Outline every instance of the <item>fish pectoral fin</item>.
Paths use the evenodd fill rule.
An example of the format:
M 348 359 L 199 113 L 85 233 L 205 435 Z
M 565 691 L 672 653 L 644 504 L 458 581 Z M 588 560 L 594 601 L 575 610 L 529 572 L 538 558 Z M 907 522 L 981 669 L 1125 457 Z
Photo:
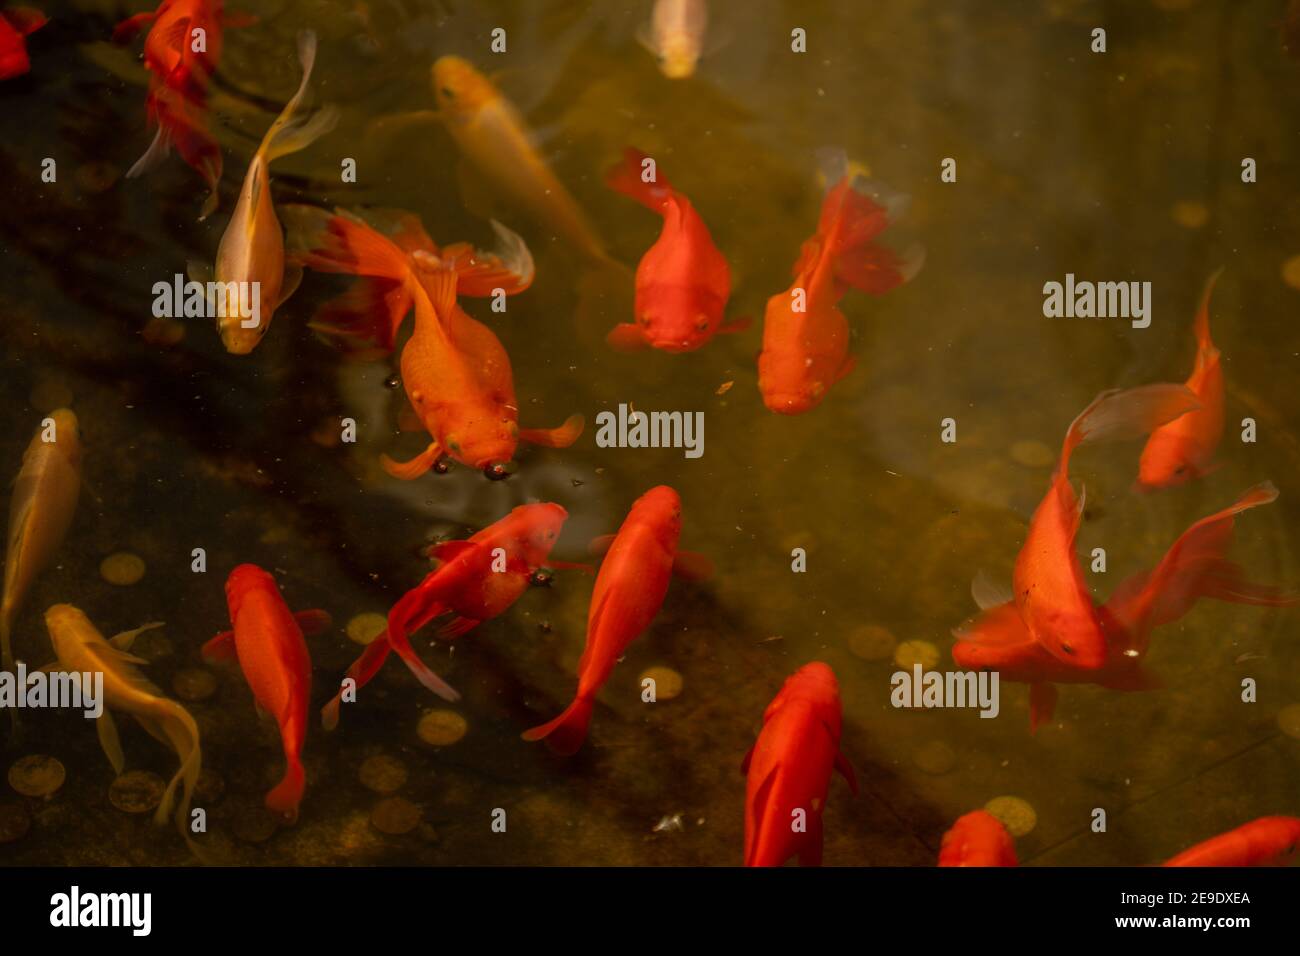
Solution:
M 295 612 L 294 617 L 305 637 L 316 636 L 329 630 L 333 624 L 331 614 L 321 609 L 311 609 Z
M 399 462 L 384 454 L 380 456 L 381 465 L 390 476 L 402 480 L 413 480 L 420 477 L 432 469 L 442 455 L 442 451 L 438 442 L 434 441 L 422 452 L 414 458 L 407 462 Z
M 1036 732 L 1039 726 L 1050 721 L 1053 715 L 1058 696 L 1057 688 L 1052 683 L 1039 681 L 1030 685 L 1030 711 L 1031 733 Z
M 710 558 L 700 553 L 688 551 L 677 551 L 674 557 L 672 568 L 672 573 L 683 580 L 695 582 L 704 581 L 712 577 L 714 572 L 714 565 Z
M 749 750 L 742 759 L 740 770 L 742 774 L 747 774 L 753 758 L 756 748 L 756 744 L 749 749 Z
M 589 552 L 594 556 L 602 556 L 608 551 L 616 537 L 616 534 L 606 534 L 592 539 L 588 546 Z
M 579 571 L 588 574 L 595 574 L 595 568 L 590 564 L 578 562 L 555 561 L 549 559 L 545 562 L 545 566 L 555 570 L 570 570 Z
M 283 278 L 279 296 L 273 308 L 278 309 L 297 291 L 301 283 L 304 271 L 300 265 L 287 262 L 284 267 Z
M 621 323 L 614 326 L 606 336 L 606 343 L 616 351 L 626 353 L 640 351 L 650 347 L 650 343 L 640 326 L 632 323 Z
M 452 540 L 439 543 L 428 549 L 428 555 L 444 563 L 449 562 L 465 552 L 472 550 L 478 546 L 466 540 Z
M 236 655 L 236 651 L 233 631 L 226 631 L 217 635 L 204 644 L 201 649 L 201 655 L 206 662 L 213 663 L 232 660 Z
M 852 793 L 856 796 L 860 793 L 855 773 L 852 766 L 841 750 L 836 755 L 834 767 L 843 775 L 847 782 Z
M 129 651 L 137 636 L 148 630 L 164 626 L 164 622 L 151 622 L 132 630 L 122 632 L 109 639 L 108 643 L 113 647 L 122 652 Z
M 96 720 L 97 735 L 102 748 L 114 770 L 115 774 L 119 776 L 123 773 L 125 765 L 124 756 L 121 746 L 116 726 L 110 711 L 105 709 Z
M 371 137 L 395 135 L 413 127 L 429 124 L 437 124 L 442 122 L 442 115 L 437 110 L 417 110 L 381 117 L 371 122 L 367 130 Z
M 565 420 L 562 425 L 551 429 L 521 429 L 518 436 L 520 440 L 544 447 L 555 448 L 566 448 L 573 444 L 581 435 L 585 425 L 585 418 L 580 414 L 574 414 Z
M 742 316 L 720 326 L 717 330 L 718 334 L 729 334 L 742 332 L 747 330 L 753 326 L 753 318 L 749 316 Z

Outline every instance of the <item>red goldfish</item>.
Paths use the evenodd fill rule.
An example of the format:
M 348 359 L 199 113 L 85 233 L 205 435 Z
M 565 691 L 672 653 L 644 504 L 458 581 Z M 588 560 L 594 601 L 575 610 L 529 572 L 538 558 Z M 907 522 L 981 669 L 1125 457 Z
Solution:
M 1278 491 L 1268 482 L 1250 489 L 1234 504 L 1193 524 L 1173 544 L 1153 571 L 1138 572 L 1120 584 L 1105 605 L 1095 611 L 1106 642 L 1106 661 L 1099 670 L 1082 669 L 1057 659 L 1031 637 L 1011 599 L 987 608 L 977 619 L 957 632 L 960 641 L 951 648 L 954 661 L 963 668 L 998 671 L 1001 678 L 1030 684 L 1031 731 L 1051 718 L 1057 695 L 1054 683 L 1087 683 L 1118 690 L 1143 690 L 1159 686 L 1159 680 L 1143 667 L 1152 628 L 1177 621 L 1201 598 L 1261 606 L 1294 606 L 1299 599 L 1276 587 L 1248 582 L 1241 568 L 1225 556 L 1232 539 L 1237 514 L 1276 499 Z
M 1207 472 L 1224 430 L 1224 381 L 1219 352 L 1210 338 L 1208 306 L 1213 289 L 1220 272 L 1216 272 L 1207 282 L 1194 323 L 1194 330 L 1198 345 L 1194 367 L 1185 385 L 1197 398 L 1199 407 L 1157 428 L 1151 435 L 1142 453 L 1139 466 L 1138 487 L 1147 491 L 1180 485 Z
M 523 739 L 532 741 L 545 739 L 551 750 L 566 757 L 578 751 L 587 735 L 596 695 L 627 647 L 648 627 L 662 605 L 674 567 L 686 576 L 707 577 L 707 558 L 677 550 L 682 524 L 680 499 L 674 488 L 658 486 L 645 493 L 635 502 L 609 546 L 596 578 L 588 619 L 586 645 L 578 666 L 579 685 L 574 700 L 558 718 L 523 733 Z
M 222 158 L 218 144 L 208 128 L 207 104 L 208 88 L 220 60 L 224 25 L 239 26 L 249 19 L 223 16 L 222 0 L 164 0 L 155 11 L 138 14 L 119 23 L 113 33 L 114 42 L 129 42 L 147 23 L 153 23 L 144 43 L 144 64 L 152 75 L 146 106 L 149 122 L 158 128 L 151 146 L 126 174 L 131 179 L 157 168 L 175 146 L 184 161 L 204 178 L 210 191 L 198 218 L 206 218 L 218 205 L 217 187 L 222 173 Z
M 290 206 L 281 209 L 289 228 L 295 260 L 319 270 L 368 276 L 386 283 L 350 299 L 337 313 L 345 334 L 368 337 L 390 348 L 405 314 L 414 306 L 415 327 L 400 356 L 402 381 L 416 417 L 433 439 L 424 452 L 404 464 L 383 456 L 382 463 L 391 476 L 409 481 L 428 472 L 445 454 L 496 479 L 507 477 L 518 440 L 559 448 L 570 446 L 580 436 L 584 421 L 577 414 L 555 429 L 520 429 L 511 366 L 503 346 L 491 330 L 458 307 L 456 294 L 491 295 L 496 287 L 508 293 L 524 291 L 533 279 L 533 263 L 526 247 L 517 235 L 494 223 L 504 245 L 501 254 L 483 254 L 462 243 L 439 251 L 414 217 L 401 213 L 392 239 L 358 217 L 340 211 L 333 215 L 314 207 Z M 380 304 L 384 307 L 368 316 L 360 310 Z
M 824 157 L 826 179 L 831 185 L 824 199 L 816 236 L 804 242 L 790 289 L 769 298 L 765 313 L 762 350 L 758 358 L 759 387 L 766 407 L 779 414 L 800 414 L 815 408 L 824 398 L 830 387 L 851 372 L 856 360 L 848 356 L 849 325 L 837 304 L 850 287 L 878 296 L 912 278 L 921 266 L 919 250 L 905 258 L 873 240 L 897 218 L 901 202 L 889 201 L 892 210 L 881 204 L 880 188 L 859 177 L 849 177 L 846 156 L 837 151 Z
M 27 73 L 31 67 L 24 38 L 47 24 L 48 20 L 40 11 L 30 8 L 17 7 L 0 11 L 0 81 Z
M 727 262 L 715 246 L 707 228 L 689 200 L 656 173 L 656 181 L 645 182 L 647 155 L 633 148 L 627 148 L 623 162 L 612 167 L 605 178 L 611 188 L 630 197 L 663 217 L 664 223 L 659 239 L 643 256 L 636 271 L 634 312 L 635 323 L 620 323 L 606 336 L 610 346 L 628 351 L 649 346 L 671 352 L 694 351 L 708 342 L 715 334 L 740 331 L 749 326 L 746 320 L 723 326 L 723 315 L 730 292 L 730 272 Z
M 272 576 L 254 564 L 242 564 L 231 571 L 226 583 L 226 595 L 233 630 L 218 635 L 203 646 L 203 658 L 213 662 L 237 657 L 260 714 L 270 714 L 278 723 L 287 764 L 284 778 L 265 796 L 267 808 L 294 823 L 307 784 L 301 758 L 307 725 L 307 710 L 311 689 L 311 663 L 303 633 L 317 633 L 330 627 L 329 615 L 319 610 L 290 613 Z
M 1167 867 L 1214 867 L 1285 866 L 1295 859 L 1300 848 L 1300 817 L 1272 816 L 1260 818 L 1183 851 L 1163 864 Z
M 938 863 L 939 867 L 1013 867 L 1019 865 L 1011 835 L 1001 821 L 985 810 L 980 809 L 970 812 L 959 818 L 943 836 Z
M 807 664 L 786 680 L 781 690 L 764 711 L 762 732 L 742 763 L 742 772 L 747 772 L 744 866 L 780 866 L 796 854 L 802 866 L 819 866 L 822 860 L 823 839 L 822 818 L 833 768 L 841 771 L 855 796 L 858 790 L 853 769 L 839 749 L 842 716 L 838 685 L 832 669 L 821 661 Z
M 437 617 L 450 613 L 455 616 L 438 630 L 439 637 L 453 638 L 506 611 L 522 594 L 551 551 L 568 515 L 558 503 L 519 505 L 505 517 L 463 541 L 452 541 L 437 545 L 430 552 L 442 562 L 419 585 L 406 593 L 390 611 L 386 633 L 372 642 L 345 675 L 355 681 L 357 690 L 371 680 L 394 649 L 423 684 L 447 700 L 456 700 L 460 695 L 426 666 L 408 642 L 411 635 Z M 342 690 L 322 711 L 322 723 L 328 731 L 337 726 Z
M 1083 499 L 1075 496 L 1067 471 L 1072 450 L 1085 443 L 1138 437 L 1196 407 L 1196 397 L 1183 386 L 1163 384 L 1103 392 L 1077 417 L 1068 429 L 1050 489 L 1036 510 L 1014 568 L 1013 588 L 1016 607 L 1030 634 L 1059 660 L 1079 668 L 1100 669 L 1106 662 L 1106 641 L 1075 554 L 1075 541 L 1083 510 Z

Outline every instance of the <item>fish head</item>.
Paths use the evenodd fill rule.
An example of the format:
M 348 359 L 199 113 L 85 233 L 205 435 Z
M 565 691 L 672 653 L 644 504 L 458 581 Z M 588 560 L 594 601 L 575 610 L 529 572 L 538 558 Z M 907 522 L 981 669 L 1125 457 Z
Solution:
M 567 511 L 560 505 L 553 503 L 540 503 L 521 506 L 515 510 L 521 521 L 521 528 L 519 540 L 526 564 L 534 567 L 544 562 L 554 546 L 568 517 Z
M 682 525 L 682 511 L 680 497 L 674 489 L 666 485 L 660 485 L 646 492 L 634 503 L 627 518 L 627 523 L 643 524 L 653 529 L 660 544 L 671 554 L 676 552 Z
M 82 643 L 87 636 L 99 634 L 86 616 L 79 608 L 68 604 L 56 604 L 46 610 L 44 617 L 56 658 L 65 661 L 70 650 L 78 643 Z
M 251 592 L 268 589 L 278 593 L 274 578 L 267 572 L 256 565 L 246 563 L 238 566 L 230 572 L 225 585 L 225 591 L 232 624 L 238 615 L 244 599 Z
M 70 408 L 59 408 L 49 413 L 38 432 L 38 439 L 44 442 L 49 422 L 53 425 L 49 432 L 52 441 L 74 467 L 79 465 L 82 455 L 82 445 L 78 417 Z
M 496 99 L 499 95 L 492 83 L 468 61 L 458 56 L 442 56 L 433 64 L 431 72 L 433 90 L 439 112 L 449 118 L 465 118 L 473 115 L 486 104 Z
M 700 46 L 697 39 L 687 34 L 678 34 L 662 38 L 659 46 L 658 61 L 661 71 L 665 77 L 672 79 L 686 78 L 694 74 L 700 55 Z
M 462 426 L 446 434 L 444 444 L 448 453 L 457 460 L 482 472 L 490 480 L 501 480 L 507 478 L 518 469 L 512 459 L 518 443 L 518 422 L 507 414 L 498 414 L 493 417 L 483 417 L 465 421 Z
M 782 706 L 794 702 L 799 702 L 811 707 L 836 740 L 839 736 L 841 727 L 841 709 L 838 682 L 830 666 L 820 661 L 815 661 L 803 666 L 786 680 L 781 690 L 768 707 L 764 717 L 765 721 Z
M 1138 476 L 1134 486 L 1136 491 L 1147 492 L 1184 485 L 1196 476 L 1196 470 L 1192 465 L 1177 436 L 1171 433 L 1160 431 L 1153 435 L 1144 448 L 1139 461 Z
M 649 344 L 654 348 L 674 353 L 693 351 L 701 347 L 711 339 L 721 323 L 724 304 L 703 290 L 684 286 L 674 286 L 662 290 L 662 294 L 658 296 L 636 316 L 636 321 Z

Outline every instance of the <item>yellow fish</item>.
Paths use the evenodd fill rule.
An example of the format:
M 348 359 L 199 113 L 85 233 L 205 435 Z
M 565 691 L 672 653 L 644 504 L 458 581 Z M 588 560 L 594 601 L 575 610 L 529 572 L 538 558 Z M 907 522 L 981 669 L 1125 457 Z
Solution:
M 51 562 L 72 521 L 79 496 L 82 452 L 76 415 L 68 408 L 53 411 L 42 423 L 24 455 L 11 500 L 3 595 L 0 605 L 0 653 L 5 671 L 14 669 L 11 635 L 13 621 L 34 580 Z
M 300 266 L 285 264 L 283 232 L 272 202 L 269 186 L 269 164 L 276 159 L 302 150 L 333 129 L 338 121 L 338 111 L 328 105 L 306 119 L 297 116 L 305 105 L 317 47 L 316 35 L 306 30 L 298 36 L 298 55 L 303 74 L 298 90 L 268 130 L 248 168 L 237 205 L 220 242 L 215 267 L 215 282 L 220 283 L 214 303 L 220 335 L 228 353 L 249 354 L 261 341 L 269 327 L 274 312 L 296 289 L 303 275 Z M 205 282 L 212 270 L 201 264 L 190 264 L 189 273 L 196 281 Z
M 177 786 L 184 788 L 174 817 L 179 830 L 193 849 L 188 829 L 191 800 L 201 769 L 200 735 L 194 719 L 182 705 L 166 697 L 135 666 L 148 662 L 128 652 L 137 634 L 162 625 L 155 622 L 106 640 L 80 609 L 67 604 L 57 604 L 46 610 L 45 619 L 57 661 L 44 669 L 48 670 L 103 674 L 103 712 L 96 721 L 99 740 L 117 775 L 123 772 L 125 761 L 110 709 L 131 714 L 149 734 L 176 752 L 181 766 L 168 784 L 154 817 L 156 823 L 164 826 L 175 802 Z
M 672 80 L 692 76 L 703 51 L 704 39 L 708 23 L 708 12 L 705 0 L 656 0 L 650 23 L 638 31 L 637 40 L 655 56 L 664 75 Z
M 523 121 L 515 108 L 482 73 L 461 57 L 443 56 L 432 65 L 432 82 L 438 109 L 433 115 L 442 121 L 462 153 L 492 187 L 531 215 L 540 225 L 547 226 L 595 262 L 613 263 L 584 212 L 534 149 Z

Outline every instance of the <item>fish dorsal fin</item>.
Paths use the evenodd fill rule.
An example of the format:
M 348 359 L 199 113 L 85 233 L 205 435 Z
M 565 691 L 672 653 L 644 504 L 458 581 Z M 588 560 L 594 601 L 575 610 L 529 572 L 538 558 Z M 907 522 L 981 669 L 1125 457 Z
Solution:
M 117 634 L 107 641 L 114 648 L 120 651 L 129 651 L 137 636 L 145 631 L 164 626 L 164 622 L 151 622 L 134 629 Z

